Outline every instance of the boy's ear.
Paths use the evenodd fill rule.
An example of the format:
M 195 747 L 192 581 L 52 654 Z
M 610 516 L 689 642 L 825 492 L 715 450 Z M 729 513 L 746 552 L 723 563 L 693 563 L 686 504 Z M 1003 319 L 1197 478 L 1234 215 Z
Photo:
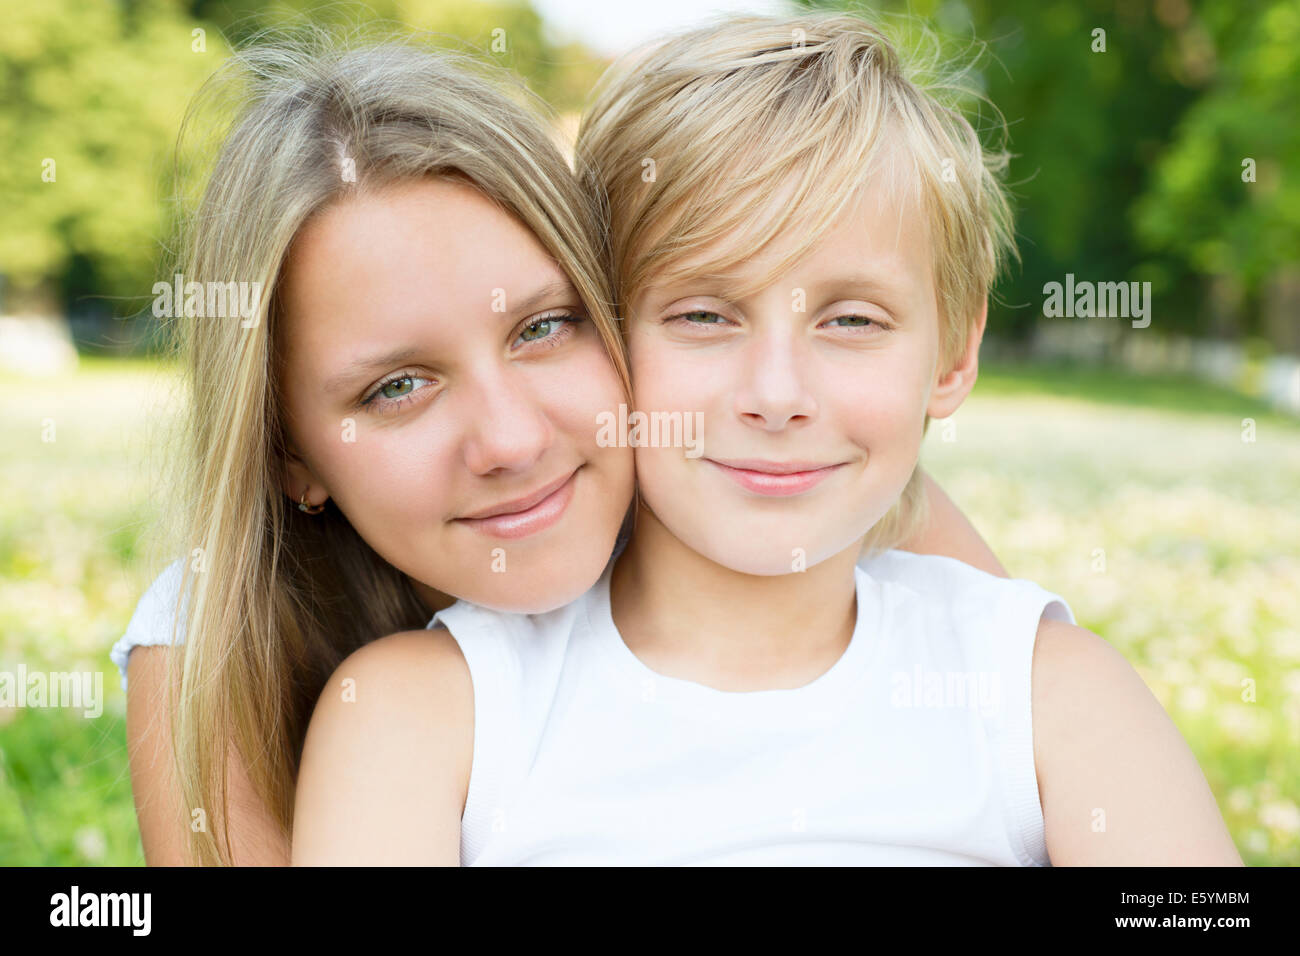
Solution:
M 305 501 L 308 507 L 323 505 L 329 496 L 319 479 L 290 443 L 286 445 L 281 461 L 281 485 L 284 492 L 295 504 Z
M 973 387 L 978 374 L 978 354 L 987 318 L 987 296 L 981 305 L 978 317 L 968 336 L 965 350 L 953 368 L 945 373 L 941 371 L 931 393 L 927 412 L 934 420 L 950 417 L 960 406 Z

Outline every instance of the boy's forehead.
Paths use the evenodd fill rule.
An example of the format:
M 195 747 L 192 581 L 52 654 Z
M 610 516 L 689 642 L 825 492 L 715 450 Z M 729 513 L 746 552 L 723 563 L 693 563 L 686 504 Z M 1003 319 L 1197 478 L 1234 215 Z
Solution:
M 932 265 L 928 229 L 919 198 L 908 177 L 900 176 L 896 167 L 865 178 L 862 184 L 836 207 L 820 196 L 805 216 L 791 206 L 800 202 L 798 181 L 793 176 L 754 200 L 751 215 L 745 217 L 743 227 L 673 262 L 659 275 L 649 277 L 649 286 L 676 288 L 705 280 L 737 300 L 785 279 L 795 283 L 833 282 L 852 277 L 879 281 L 904 293 L 926 290 L 932 283 Z M 759 248 L 755 248 L 755 238 L 769 234 L 776 223 L 784 226 Z

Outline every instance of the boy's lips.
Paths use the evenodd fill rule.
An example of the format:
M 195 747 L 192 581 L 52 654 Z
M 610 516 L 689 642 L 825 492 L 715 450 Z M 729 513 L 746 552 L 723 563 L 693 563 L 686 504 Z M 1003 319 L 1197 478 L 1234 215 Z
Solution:
M 813 488 L 839 469 L 848 462 L 829 463 L 800 461 L 768 461 L 751 459 L 735 460 L 721 460 L 706 458 L 708 462 L 746 490 L 765 496 L 789 496 L 799 494 Z

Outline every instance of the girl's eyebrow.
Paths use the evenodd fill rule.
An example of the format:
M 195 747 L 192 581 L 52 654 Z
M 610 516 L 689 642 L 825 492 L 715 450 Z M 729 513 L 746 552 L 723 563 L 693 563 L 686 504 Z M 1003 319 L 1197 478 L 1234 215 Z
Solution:
M 344 389 L 362 372 L 376 371 L 382 368 L 405 363 L 416 356 L 418 350 L 411 346 L 405 346 L 388 352 L 355 360 L 326 381 L 325 388 L 326 393 L 333 393 Z
M 571 282 L 566 278 L 553 281 L 541 287 L 523 299 L 510 310 L 508 314 L 515 316 L 521 316 L 531 311 L 548 299 L 562 296 L 576 298 L 576 290 Z
M 412 346 L 403 346 L 387 352 L 357 359 L 327 380 L 325 387 L 326 394 L 344 390 L 363 372 L 371 372 L 410 361 L 418 355 L 419 350 Z M 576 290 L 568 279 L 560 279 L 543 285 L 503 314 L 512 319 L 526 314 L 548 299 L 563 297 L 576 297 Z

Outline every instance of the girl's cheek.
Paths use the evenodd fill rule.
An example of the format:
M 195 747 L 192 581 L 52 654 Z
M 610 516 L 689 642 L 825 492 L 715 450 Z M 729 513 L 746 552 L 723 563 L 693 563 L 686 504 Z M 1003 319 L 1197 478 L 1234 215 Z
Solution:
M 616 376 L 597 366 L 570 369 L 564 380 L 558 380 L 539 395 L 547 417 L 554 426 L 578 447 L 590 447 L 595 445 L 599 427 L 599 417 L 602 412 L 617 412 L 619 402 L 626 402 Z
M 329 480 L 335 497 L 362 522 L 369 518 L 385 521 L 420 520 L 443 511 L 446 496 L 443 490 L 452 487 L 451 452 L 433 439 L 423 438 L 411 430 L 390 430 L 371 434 L 365 444 L 345 444 L 340 440 L 330 463 L 335 471 Z

